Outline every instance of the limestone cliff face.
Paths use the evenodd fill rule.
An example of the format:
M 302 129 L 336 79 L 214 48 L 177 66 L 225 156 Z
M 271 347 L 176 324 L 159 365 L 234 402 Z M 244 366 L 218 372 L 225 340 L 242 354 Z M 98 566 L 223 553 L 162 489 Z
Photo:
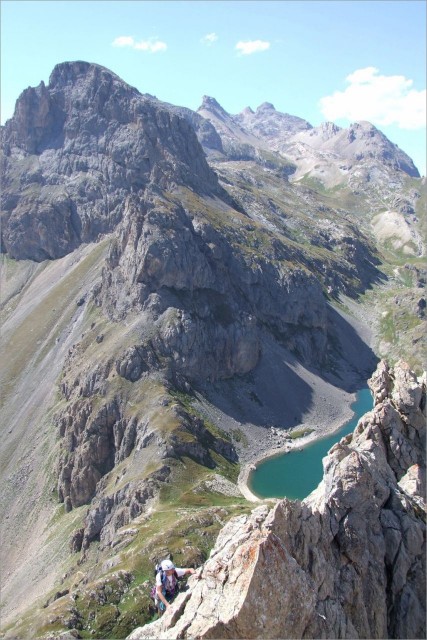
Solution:
M 68 62 L 56 66 L 46 87 L 43 82 L 37 87 L 24 90 L 17 102 L 14 116 L 2 129 L 2 249 L 12 257 L 39 260 L 60 257 L 73 250 L 81 243 L 96 240 L 100 234 L 112 231 L 121 219 L 125 200 L 130 192 L 141 195 L 149 184 L 155 184 L 158 189 L 169 188 L 173 185 L 184 184 L 204 193 L 221 194 L 216 176 L 208 165 L 193 128 L 185 119 L 165 108 L 157 101 L 144 96 L 102 66 L 85 62 Z
M 426 391 L 425 380 L 418 380 L 402 362 L 393 369 L 381 362 L 370 383 L 375 402 L 375 408 L 361 419 L 353 434 L 345 437 L 331 449 L 324 461 L 324 480 L 304 502 L 284 500 L 271 509 L 266 506 L 257 507 L 249 517 L 243 516 L 232 520 L 222 531 L 209 559 L 191 582 L 191 590 L 181 595 L 172 614 L 168 613 L 159 621 L 133 632 L 129 640 L 148 638 L 387 638 L 425 638 L 425 497 Z
M 227 217 L 238 217 L 239 224 L 245 224 L 245 217 L 229 207 L 222 212 L 221 228 L 211 222 L 208 215 L 199 209 L 207 206 L 203 199 L 188 206 L 169 202 L 157 197 L 154 201 L 142 203 L 129 202 L 117 239 L 112 244 L 96 301 L 114 321 L 123 319 L 136 310 L 145 315 L 145 330 L 141 332 L 141 343 L 137 346 L 140 360 L 139 373 L 132 372 L 135 379 L 153 363 L 168 362 L 169 372 L 182 374 L 191 381 L 202 379 L 211 381 L 249 372 L 256 366 L 260 352 L 261 329 L 276 333 L 301 353 L 302 358 L 308 361 L 323 360 L 326 344 L 326 306 L 321 287 L 316 278 L 305 270 L 287 263 L 287 247 L 280 242 L 272 242 L 261 252 L 249 252 L 244 244 L 244 228 L 238 235 L 235 229 L 228 227 Z M 123 354 L 124 363 L 128 360 L 128 354 Z
M 236 461 L 237 455 L 232 443 L 208 431 L 202 420 L 188 413 L 179 403 L 175 402 L 160 377 L 157 383 L 145 375 L 143 384 L 133 385 L 131 376 L 138 368 L 135 358 L 136 349 L 130 348 L 125 366 L 122 360 L 109 360 L 105 367 L 98 365 L 95 370 L 81 367 L 77 378 L 63 378 L 62 392 L 67 400 L 65 408 L 58 412 L 55 419 L 61 440 L 60 452 L 57 464 L 57 487 L 59 499 L 63 503 L 67 512 L 85 504 L 89 506 L 82 528 L 75 531 L 70 542 L 72 551 L 86 550 L 93 540 L 98 539 L 103 547 L 113 541 L 116 531 L 146 510 L 152 501 L 157 498 L 160 488 L 172 480 L 171 463 L 184 455 L 209 468 L 215 468 L 212 451 L 231 461 Z M 81 362 L 78 355 L 71 351 L 66 364 L 73 369 L 71 361 Z M 141 405 L 135 410 L 136 402 Z

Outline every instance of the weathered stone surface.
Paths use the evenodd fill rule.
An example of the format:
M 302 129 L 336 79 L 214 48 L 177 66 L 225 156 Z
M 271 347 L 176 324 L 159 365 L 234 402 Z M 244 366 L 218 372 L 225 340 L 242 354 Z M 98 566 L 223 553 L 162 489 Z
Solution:
M 361 419 L 353 434 L 347 436 L 332 448 L 324 461 L 324 478 L 318 488 L 303 501 L 280 500 L 274 508 L 259 507 L 249 516 L 239 516 L 228 523 L 221 532 L 209 559 L 190 582 L 190 591 L 180 595 L 172 612 L 167 612 L 161 620 L 136 630 L 129 636 L 129 640 L 148 638 L 418 638 L 425 637 L 425 574 L 426 550 L 425 503 L 418 489 L 426 464 L 425 381 L 418 380 L 403 362 L 390 369 L 382 362 L 371 382 L 375 398 L 375 408 Z
M 55 66 L 47 87 L 42 82 L 38 87 L 25 90 L 18 99 L 14 116 L 2 129 L 2 250 L 19 259 L 28 258 L 35 260 L 60 257 L 71 251 L 81 243 L 96 240 L 99 235 L 113 230 L 123 215 L 127 195 L 132 192 L 141 195 L 150 184 L 166 189 L 182 183 L 204 193 L 224 194 L 213 171 L 209 167 L 193 128 L 185 119 L 157 101 L 142 95 L 111 72 L 101 66 L 84 62 L 68 62 Z
M 146 480 L 129 483 L 122 488 L 112 494 L 102 495 L 102 487 L 99 487 L 100 496 L 92 502 L 85 519 L 84 533 L 82 543 L 82 549 L 86 550 L 93 539 L 99 539 L 103 546 L 109 545 L 113 541 L 116 531 L 127 524 L 143 512 L 147 508 L 149 501 L 158 494 L 160 483 L 166 482 L 170 473 L 170 468 L 164 464 L 159 470 L 149 475 Z
M 147 359 L 147 355 L 144 349 L 135 345 L 129 348 L 116 362 L 116 370 L 119 375 L 133 382 L 139 379 L 144 372 L 148 370 Z
M 97 302 L 113 320 L 121 320 L 136 310 L 146 313 L 144 330 L 148 339 L 127 352 L 116 365 L 119 374 L 135 381 L 141 376 L 145 367 L 158 369 L 159 361 L 166 362 L 170 373 L 180 373 L 190 380 L 216 380 L 247 373 L 255 367 L 260 355 L 260 327 L 274 332 L 306 361 L 322 362 L 325 356 L 327 322 L 325 301 L 320 284 L 317 279 L 297 266 L 283 266 L 288 252 L 280 242 L 273 243 L 267 255 L 247 256 L 243 247 L 233 245 L 233 238 L 219 231 L 203 217 L 181 206 L 172 206 L 160 198 L 151 203 L 146 200 L 144 206 L 130 198 L 119 230 L 119 237 L 112 243 L 101 286 L 96 296 Z
M 112 543 L 117 530 L 142 513 L 158 495 L 161 485 L 170 481 L 170 467 L 161 461 L 188 457 L 210 468 L 217 466 L 210 452 L 215 452 L 232 462 L 236 462 L 237 454 L 231 442 L 213 434 L 206 428 L 202 420 L 186 412 L 181 404 L 175 403 L 170 407 L 172 396 L 165 395 L 151 401 L 150 410 L 136 417 L 127 403 L 126 396 L 118 392 L 112 397 L 108 375 L 124 377 L 131 383 L 136 382 L 142 375 L 147 363 L 152 368 L 156 366 L 154 351 L 137 347 L 129 347 L 116 361 L 115 369 L 111 358 L 106 364 L 98 363 L 94 369 L 79 365 L 82 351 L 76 346 L 69 353 L 62 389 L 69 404 L 57 415 L 56 420 L 61 440 L 60 454 L 57 466 L 59 498 L 67 511 L 85 504 L 90 504 L 84 523 L 84 527 L 73 534 L 70 544 L 71 551 L 85 551 L 93 540 L 100 540 L 102 547 Z M 169 412 L 169 417 L 162 419 L 161 423 L 177 425 L 172 429 L 167 426 L 163 433 L 158 423 L 159 408 Z M 137 467 L 136 474 L 129 473 L 129 480 L 125 475 L 127 470 L 124 466 L 114 475 L 116 467 L 127 460 L 129 469 Z M 158 467 L 155 471 L 144 471 L 151 461 Z M 137 463 L 134 456 L 140 456 Z
M 84 535 L 84 528 L 80 528 L 74 532 L 71 537 L 69 545 L 72 552 L 77 553 L 75 552 L 80 552 L 82 547 Z
M 79 401 L 67 409 L 63 416 L 59 417 L 59 426 L 64 438 L 62 453 L 59 463 L 58 493 L 61 501 L 65 501 L 68 496 L 73 508 L 89 502 L 95 492 L 97 484 L 103 475 L 113 468 L 115 459 L 114 432 L 114 426 L 120 419 L 120 409 L 116 401 L 102 405 L 98 411 L 92 412 L 92 406 L 90 401 Z

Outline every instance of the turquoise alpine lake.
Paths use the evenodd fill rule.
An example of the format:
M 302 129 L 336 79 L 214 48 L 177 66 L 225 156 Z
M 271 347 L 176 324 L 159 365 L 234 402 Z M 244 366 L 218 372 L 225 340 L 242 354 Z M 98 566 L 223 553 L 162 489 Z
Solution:
M 249 477 L 248 482 L 249 489 L 260 498 L 280 498 L 287 497 L 291 499 L 304 499 L 316 488 L 322 479 L 323 475 L 322 459 L 333 445 L 346 435 L 354 430 L 359 420 L 365 413 L 373 408 L 373 399 L 370 391 L 367 387 L 357 392 L 356 399 L 351 407 L 354 413 L 353 418 L 331 435 L 320 439 L 308 445 L 301 450 L 295 450 L 269 458 L 259 464 Z

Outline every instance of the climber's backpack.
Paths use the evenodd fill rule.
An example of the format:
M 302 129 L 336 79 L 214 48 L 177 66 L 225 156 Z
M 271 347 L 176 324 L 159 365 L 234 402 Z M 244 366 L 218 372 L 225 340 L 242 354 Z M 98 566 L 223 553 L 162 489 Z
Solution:
M 161 579 L 162 589 L 165 596 L 166 592 L 168 596 L 172 598 L 177 592 L 179 590 L 178 577 L 176 570 L 174 570 L 172 584 L 172 589 L 168 584 L 169 588 L 166 591 L 166 585 L 167 577 L 166 572 L 161 569 L 161 565 L 155 565 L 154 573 L 155 579 L 160 571 Z M 157 589 L 155 584 L 151 590 L 150 595 L 153 600 L 157 600 Z

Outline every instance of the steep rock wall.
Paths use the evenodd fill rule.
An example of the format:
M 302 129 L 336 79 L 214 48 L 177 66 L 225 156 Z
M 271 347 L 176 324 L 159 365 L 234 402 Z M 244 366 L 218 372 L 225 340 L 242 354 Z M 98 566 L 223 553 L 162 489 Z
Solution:
M 113 230 L 123 216 L 123 204 L 130 193 L 142 195 L 150 183 L 163 190 L 177 184 L 185 184 L 203 193 L 225 195 L 214 172 L 210 169 L 193 129 L 186 119 L 170 111 L 158 102 L 142 95 L 111 72 L 101 66 L 84 62 L 68 62 L 57 65 L 51 74 L 48 87 L 42 82 L 38 87 L 26 89 L 18 99 L 14 115 L 1 130 L 2 154 L 2 251 L 18 259 L 42 260 L 61 257 L 82 243 L 96 240 L 99 235 Z
M 287 261 L 287 247 L 277 240 L 255 255 L 245 253 L 245 237 L 242 231 L 227 226 L 227 218 L 239 215 L 229 207 L 215 212 L 216 203 L 211 204 L 211 211 L 221 215 L 220 228 L 215 228 L 201 208 L 207 204 L 201 197 L 190 209 L 159 197 L 148 198 L 142 203 L 130 198 L 116 238 L 112 243 L 97 300 L 106 314 L 117 322 L 135 310 L 146 313 L 145 338 L 138 347 L 146 358 L 168 359 L 173 370 L 182 373 L 191 380 L 225 378 L 251 371 L 257 364 L 260 346 L 259 328 L 268 329 L 298 351 L 306 362 L 321 362 L 325 356 L 327 323 L 326 304 L 319 281 L 296 262 Z M 245 223 L 241 215 L 238 221 L 240 227 Z

